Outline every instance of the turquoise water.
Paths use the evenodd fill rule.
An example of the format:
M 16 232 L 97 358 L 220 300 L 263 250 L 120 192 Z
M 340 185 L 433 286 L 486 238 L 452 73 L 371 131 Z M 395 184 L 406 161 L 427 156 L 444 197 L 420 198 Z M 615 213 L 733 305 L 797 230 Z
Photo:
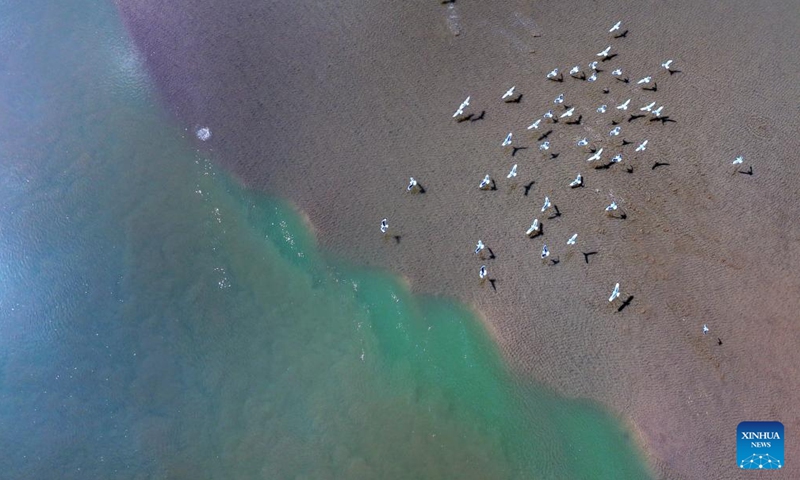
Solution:
M 412 296 L 399 280 L 387 273 L 348 266 L 319 252 L 303 218 L 283 202 L 243 188 L 213 165 L 213 154 L 166 116 L 113 8 L 104 2 L 39 0 L 21 3 L 0 0 L 0 41 L 9 47 L 0 55 L 0 371 L 0 470 L 4 479 L 157 478 L 184 479 L 277 478 L 647 478 L 638 450 L 613 418 L 589 402 L 565 401 L 511 375 L 477 319 L 461 306 L 443 300 Z

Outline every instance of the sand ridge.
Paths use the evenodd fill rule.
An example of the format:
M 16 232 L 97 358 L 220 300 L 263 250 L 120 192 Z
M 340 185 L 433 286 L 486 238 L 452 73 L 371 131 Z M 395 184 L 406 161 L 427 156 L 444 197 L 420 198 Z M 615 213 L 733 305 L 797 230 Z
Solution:
M 632 422 L 659 476 L 670 478 L 736 478 L 734 429 L 741 420 L 782 420 L 788 431 L 796 430 L 800 366 L 798 316 L 800 309 L 800 199 L 798 167 L 798 25 L 790 2 L 659 2 L 588 4 L 511 1 L 498 6 L 460 0 L 451 7 L 434 2 L 390 3 L 240 2 L 219 13 L 209 1 L 179 2 L 154 9 L 155 2 L 140 0 L 119 5 L 167 103 L 186 125 L 211 125 L 217 158 L 248 185 L 272 190 L 295 201 L 310 217 L 324 246 L 359 263 L 387 267 L 406 277 L 416 291 L 456 296 L 480 311 L 513 367 L 567 395 L 595 398 Z M 625 137 L 638 143 L 624 147 L 624 162 L 602 172 L 587 168 L 574 143 L 584 136 L 597 141 L 607 135 L 614 106 L 629 98 L 633 109 L 656 100 L 677 123 L 619 120 Z M 548 110 L 560 92 L 584 117 L 580 125 L 557 124 L 548 138 L 558 159 L 542 155 L 526 126 Z M 544 79 L 549 70 L 587 64 L 608 44 L 618 53 L 592 83 L 566 78 L 561 84 Z M 485 262 L 498 290 L 479 285 L 473 247 L 480 237 L 497 255 Z M 471 109 L 486 110 L 482 121 L 455 123 L 450 116 L 466 95 L 472 95 Z M 658 83 L 657 93 L 616 81 L 609 73 L 618 66 L 633 80 L 652 74 Z M 615 281 L 634 299 L 622 312 L 607 303 Z M 613 196 L 629 215 L 623 222 L 606 217 L 602 211 Z M 563 214 L 552 220 L 542 219 L 539 210 L 547 194 Z M 578 232 L 577 250 L 598 252 L 587 265 L 579 252 L 567 253 L 566 238 Z M 526 240 L 524 233 L 535 215 L 544 221 L 544 236 Z M 378 226 L 386 216 L 401 242 L 382 242 Z M 731 174 L 730 160 L 743 154 L 754 175 Z M 796 466 L 800 451 L 787 442 L 787 475 L 800 476 Z M 612 40 L 606 30 L 619 19 L 630 31 L 626 38 Z M 521 149 L 513 158 L 499 144 L 510 130 Z M 408 195 L 404 188 L 411 175 L 426 187 L 425 195 Z M 518 104 L 502 103 L 500 96 L 514 84 L 523 96 Z M 543 265 L 538 256 L 545 240 L 560 264 Z M 487 172 L 497 180 L 498 191 L 478 191 L 477 184 Z M 505 176 L 513 163 L 519 164 L 518 188 L 512 190 Z M 681 73 L 670 76 L 659 64 L 670 57 Z M 586 188 L 565 187 L 581 171 Z M 631 148 L 649 138 L 647 151 L 635 155 Z M 593 112 L 601 104 L 610 105 L 606 118 Z M 656 159 L 671 165 L 651 169 Z M 526 197 L 522 185 L 535 181 Z

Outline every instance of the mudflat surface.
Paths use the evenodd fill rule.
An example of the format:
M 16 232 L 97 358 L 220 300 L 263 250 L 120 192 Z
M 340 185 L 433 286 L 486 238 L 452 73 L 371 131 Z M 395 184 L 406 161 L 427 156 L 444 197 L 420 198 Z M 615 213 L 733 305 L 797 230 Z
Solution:
M 209 125 L 212 139 L 198 143 L 246 184 L 292 199 L 308 216 L 323 247 L 359 263 L 386 267 L 406 277 L 415 291 L 453 296 L 475 306 L 515 370 L 566 395 L 597 399 L 621 416 L 637 433 L 655 472 L 665 478 L 736 478 L 735 426 L 743 420 L 780 420 L 789 432 L 798 430 L 800 361 L 800 173 L 797 160 L 800 111 L 800 16 L 794 2 L 612 2 L 503 2 L 502 6 L 462 0 L 445 6 L 435 2 L 231 2 L 222 10 L 215 1 L 117 2 L 169 108 L 190 132 Z M 525 128 L 548 110 L 565 111 L 552 100 L 562 92 L 581 124 L 559 123 L 532 133 Z M 595 170 L 574 142 L 585 136 L 604 151 L 604 160 L 621 151 L 623 163 Z M 630 98 L 629 114 L 654 100 L 675 123 L 633 119 L 613 107 Z M 617 56 L 601 64 L 596 83 L 566 77 L 573 64 L 585 69 L 608 44 Z M 787 442 L 785 478 L 800 476 L 798 443 Z M 450 116 L 468 94 L 478 121 L 454 122 Z M 629 145 L 614 147 L 607 134 L 617 120 Z M 626 220 L 607 217 L 602 209 L 614 198 L 627 214 Z M 523 234 L 535 216 L 544 222 L 544 235 L 530 240 Z M 629 304 L 621 310 L 607 300 L 616 281 Z M 546 195 L 559 207 L 560 217 L 549 219 L 539 210 Z M 385 216 L 401 241 L 384 240 L 377 226 Z M 472 252 L 481 238 L 496 256 L 480 261 Z M 404 190 L 410 175 L 418 179 L 427 193 L 411 195 Z M 480 191 L 477 184 L 488 173 L 497 181 L 497 191 Z M 518 103 L 502 103 L 501 95 L 513 85 L 522 96 Z M 615 40 L 606 31 L 619 19 L 629 34 Z M 658 91 L 643 91 L 635 81 L 653 75 Z M 495 287 L 478 282 L 479 265 L 486 264 Z M 538 256 L 545 242 L 559 263 L 543 263 Z M 563 82 L 546 81 L 545 74 L 557 66 L 566 74 Z M 508 131 L 514 133 L 515 155 L 499 146 Z M 549 130 L 550 151 L 540 152 L 538 136 Z M 753 175 L 737 173 L 730 162 L 739 154 L 746 158 L 740 169 Z M 585 188 L 566 187 L 578 172 L 584 175 Z M 679 73 L 671 75 L 659 65 L 671 57 Z M 616 67 L 632 80 L 626 85 L 610 75 Z M 520 172 L 515 183 L 505 177 L 515 162 Z M 650 141 L 645 152 L 633 152 L 644 138 Z M 601 103 L 610 106 L 606 115 L 595 112 Z M 597 251 L 586 263 L 581 252 Z M 565 244 L 577 232 L 577 246 Z

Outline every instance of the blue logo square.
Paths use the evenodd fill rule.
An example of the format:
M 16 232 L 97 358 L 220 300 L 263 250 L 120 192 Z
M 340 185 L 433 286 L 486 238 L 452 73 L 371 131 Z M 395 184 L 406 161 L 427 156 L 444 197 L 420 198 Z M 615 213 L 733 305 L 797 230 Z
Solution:
M 740 469 L 764 470 L 769 469 L 782 469 L 784 462 L 784 427 L 782 422 L 741 422 L 737 428 L 737 464 Z

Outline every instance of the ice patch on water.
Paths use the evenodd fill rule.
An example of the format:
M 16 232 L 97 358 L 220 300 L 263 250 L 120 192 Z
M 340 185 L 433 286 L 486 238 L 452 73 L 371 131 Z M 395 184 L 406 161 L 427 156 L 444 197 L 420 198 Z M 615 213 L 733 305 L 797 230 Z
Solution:
M 211 136 L 211 132 L 209 127 L 203 127 L 199 129 L 198 129 L 196 133 L 197 138 L 202 141 L 207 141 Z

